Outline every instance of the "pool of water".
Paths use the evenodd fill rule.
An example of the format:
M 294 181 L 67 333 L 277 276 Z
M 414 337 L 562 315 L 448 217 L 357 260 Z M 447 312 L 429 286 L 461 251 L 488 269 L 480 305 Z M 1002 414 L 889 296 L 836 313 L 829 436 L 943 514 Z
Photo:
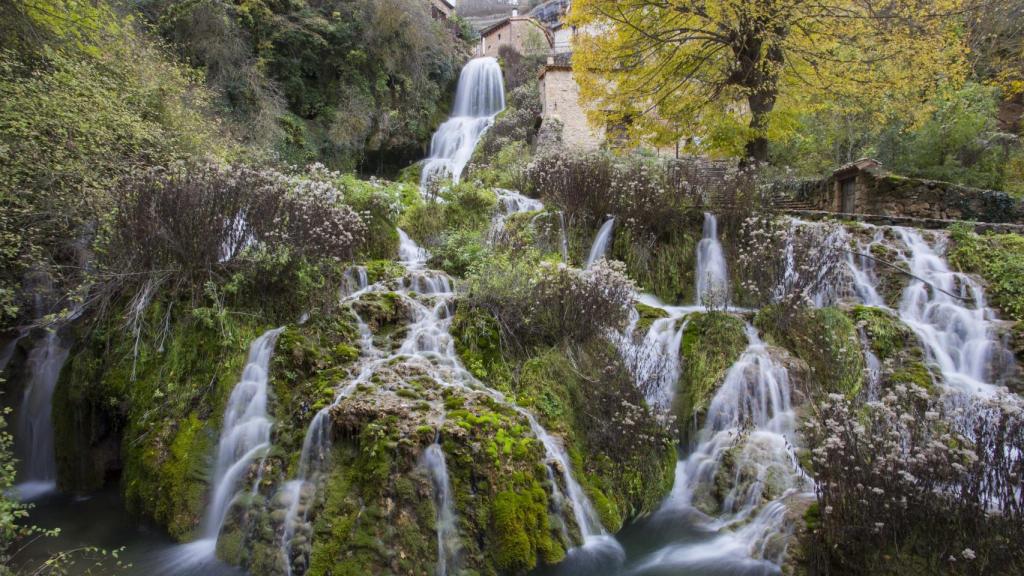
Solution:
M 535 570 L 530 576 L 767 576 L 780 574 L 780 568 L 770 562 L 748 558 L 747 545 L 728 531 L 722 530 L 711 519 L 691 507 L 666 507 L 627 526 L 615 537 L 622 549 L 618 554 L 584 548 L 572 550 L 565 561 L 556 566 Z
M 54 493 L 40 497 L 33 501 L 34 508 L 30 512 L 30 522 L 44 529 L 60 528 L 59 536 L 36 538 L 15 554 L 12 560 L 12 568 L 17 572 L 30 573 L 57 553 L 76 550 L 74 563 L 66 572 L 71 576 L 103 576 L 115 574 L 133 576 L 242 576 L 244 572 L 220 562 L 188 562 L 189 546 L 177 544 L 162 530 L 131 517 L 125 510 L 117 488 L 113 487 L 87 496 L 76 496 Z M 86 548 L 97 548 L 112 551 L 123 547 L 118 560 L 127 567 L 118 567 L 114 560 L 86 550 Z

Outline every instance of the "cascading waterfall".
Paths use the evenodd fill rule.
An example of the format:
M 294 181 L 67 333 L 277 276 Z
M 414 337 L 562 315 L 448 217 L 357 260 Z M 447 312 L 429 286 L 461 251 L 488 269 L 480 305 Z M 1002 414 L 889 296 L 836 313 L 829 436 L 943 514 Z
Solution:
M 604 258 L 610 246 L 615 219 L 613 216 L 605 222 L 599 230 L 590 250 L 589 255 L 585 264 L 586 269 L 590 267 L 599 260 Z
M 528 411 L 508 402 L 502 393 L 487 387 L 466 370 L 458 357 L 450 330 L 455 294 L 450 278 L 441 272 L 425 270 L 430 254 L 418 245 L 403 231 L 399 229 L 401 262 L 408 273 L 396 293 L 411 307 L 414 318 L 395 354 L 387 355 L 373 347 L 372 335 L 360 319 L 360 332 L 363 336 L 363 352 L 357 375 L 339 389 L 333 404 L 320 411 L 313 419 L 306 433 L 300 458 L 298 478 L 286 483 L 275 498 L 288 504 L 281 541 L 281 551 L 287 574 L 303 573 L 307 564 L 306 553 L 295 548 L 295 537 L 301 535 L 308 541 L 311 531 L 307 516 L 316 493 L 316 477 L 322 470 L 330 445 L 329 430 L 331 410 L 351 395 L 360 383 L 369 381 L 377 369 L 398 360 L 426 359 L 428 374 L 441 384 L 481 392 L 511 407 L 527 419 L 534 434 L 544 447 L 550 475 L 559 474 L 567 494 L 563 495 L 557 482 L 552 482 L 553 500 L 560 511 L 559 502 L 566 501 L 571 505 L 573 516 L 587 547 L 616 552 L 618 544 L 605 533 L 593 506 L 574 476 L 569 458 L 559 441 L 548 433 Z M 447 521 L 448 513 L 439 508 L 438 542 L 446 545 L 439 551 L 438 574 L 443 569 L 450 572 L 459 547 L 455 511 L 452 505 L 451 522 Z M 432 478 L 447 478 L 448 474 L 440 445 L 434 444 L 423 456 L 434 468 Z M 519 211 L 529 209 L 530 202 L 517 202 L 514 208 Z M 426 304 L 413 294 L 428 299 Z
M 488 236 L 493 243 L 498 238 L 504 230 L 505 222 L 509 216 L 518 213 L 540 211 L 544 209 L 543 203 L 539 200 L 527 197 L 517 191 L 502 189 L 494 189 L 498 202 L 498 211 L 492 219 L 491 226 Z
M 704 213 L 703 234 L 697 248 L 696 291 L 696 304 L 709 304 L 714 303 L 729 304 L 729 290 L 727 266 L 722 246 L 718 237 L 718 226 L 717 219 L 712 213 Z
M 426 189 L 433 180 L 447 177 L 458 183 L 466 165 L 470 160 L 479 140 L 494 121 L 495 116 L 505 108 L 504 84 L 500 65 L 495 58 L 477 58 L 468 62 L 461 72 L 452 116 L 438 128 L 432 139 L 430 154 L 423 167 L 421 178 L 421 189 Z
M 23 463 L 20 476 L 21 481 L 15 488 L 18 497 L 30 501 L 56 489 L 57 473 L 52 415 L 53 396 L 60 374 L 69 354 L 69 349 L 64 346 L 57 331 L 49 331 L 30 352 L 27 361 L 29 377 L 19 406 L 16 427 L 16 453 Z
M 201 572 L 206 564 L 214 560 L 218 538 L 231 504 L 240 489 L 241 480 L 255 459 L 270 449 L 270 435 L 272 424 L 267 414 L 269 369 L 277 338 L 285 328 L 276 328 L 265 333 L 250 344 L 247 361 L 240 379 L 233 389 L 224 413 L 211 484 L 213 489 L 203 522 L 200 540 L 173 549 L 164 562 L 165 573 L 172 574 L 193 571 Z
M 745 563 L 763 557 L 765 540 L 778 530 L 785 510 L 780 501 L 782 496 L 810 488 L 809 481 L 799 465 L 793 444 L 796 425 L 787 370 L 774 360 L 752 326 L 747 325 L 747 333 L 749 344 L 739 360 L 731 367 L 709 406 L 706 421 L 698 436 L 697 445 L 688 458 L 678 463 L 673 491 L 657 514 L 677 516 L 692 508 L 701 489 L 713 486 L 726 453 L 732 451 L 736 470 L 732 486 L 721 504 L 719 517 L 708 527 L 713 530 L 731 526 L 740 526 L 736 532 L 723 531 L 715 539 L 694 544 L 669 545 L 638 562 L 637 573 L 652 568 L 700 566 L 713 557 L 720 561 Z M 768 490 L 776 496 L 772 502 L 762 505 L 763 494 Z M 765 558 L 776 563 L 780 558 Z
M 911 272 L 915 277 L 903 292 L 898 312 L 900 317 L 920 338 L 931 360 L 938 368 L 946 385 L 968 394 L 989 394 L 995 391 L 991 372 L 992 360 L 1000 348 L 990 324 L 995 315 L 986 307 L 983 288 L 969 276 L 951 271 L 945 259 L 924 240 L 919 231 L 897 227 L 897 232 L 909 251 L 907 261 Z

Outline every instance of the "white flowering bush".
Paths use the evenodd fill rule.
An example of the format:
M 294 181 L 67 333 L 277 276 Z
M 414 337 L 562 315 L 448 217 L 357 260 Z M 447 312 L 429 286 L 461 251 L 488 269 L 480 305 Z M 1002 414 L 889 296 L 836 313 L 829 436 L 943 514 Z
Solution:
M 919 573 L 950 574 L 1020 574 L 1024 568 L 1024 495 L 1020 489 L 1024 473 L 1024 414 L 1020 397 L 1004 393 L 991 398 L 935 398 L 920 387 L 898 385 L 877 401 L 860 407 L 837 393 L 818 405 L 805 430 L 810 443 L 820 509 L 813 549 L 819 565 L 846 574 L 902 573 L 914 565 Z
M 506 255 L 496 255 L 473 268 L 469 281 L 468 305 L 487 309 L 497 320 L 507 341 L 522 347 L 553 344 L 564 341 L 580 342 L 604 334 L 607 329 L 622 326 L 627 319 L 635 288 L 619 262 L 600 261 L 587 270 L 572 268 L 560 263 L 541 262 L 527 254 L 512 258 Z

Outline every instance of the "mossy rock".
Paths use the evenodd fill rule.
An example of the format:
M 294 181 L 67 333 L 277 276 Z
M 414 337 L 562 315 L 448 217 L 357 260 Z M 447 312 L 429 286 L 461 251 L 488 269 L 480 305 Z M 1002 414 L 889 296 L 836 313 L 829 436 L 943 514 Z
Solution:
M 664 309 L 658 308 L 638 302 L 635 305 L 639 318 L 636 325 L 635 333 L 638 335 L 644 335 L 649 331 L 651 326 L 655 321 L 669 317 L 669 314 Z
M 842 310 L 834 307 L 796 310 L 783 319 L 780 309 L 767 306 L 756 314 L 754 322 L 757 327 L 768 335 L 769 339 L 793 353 L 809 366 L 810 393 L 839 393 L 852 398 L 859 393 L 865 381 L 865 362 L 856 325 Z
M 680 430 L 684 434 L 701 426 L 700 422 L 714 394 L 728 370 L 739 358 L 748 345 L 744 322 L 739 318 L 723 312 L 694 313 L 688 317 L 680 348 L 683 367 L 674 409 L 680 424 Z

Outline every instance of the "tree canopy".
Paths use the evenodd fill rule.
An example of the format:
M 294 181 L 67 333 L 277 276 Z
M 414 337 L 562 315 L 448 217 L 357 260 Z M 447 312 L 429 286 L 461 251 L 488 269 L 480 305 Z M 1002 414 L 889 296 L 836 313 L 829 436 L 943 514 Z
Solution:
M 961 0 L 582 0 L 573 3 L 573 23 L 585 32 L 578 37 L 574 61 L 582 97 L 589 106 L 592 121 L 628 126 L 631 138 L 663 145 L 687 139 L 691 147 L 738 154 L 760 161 L 767 159 L 769 139 L 783 138 L 797 129 L 796 114 L 827 107 L 861 108 L 870 101 L 874 110 L 901 108 L 912 115 L 940 85 L 962 83 L 968 68 L 963 30 L 967 8 Z

